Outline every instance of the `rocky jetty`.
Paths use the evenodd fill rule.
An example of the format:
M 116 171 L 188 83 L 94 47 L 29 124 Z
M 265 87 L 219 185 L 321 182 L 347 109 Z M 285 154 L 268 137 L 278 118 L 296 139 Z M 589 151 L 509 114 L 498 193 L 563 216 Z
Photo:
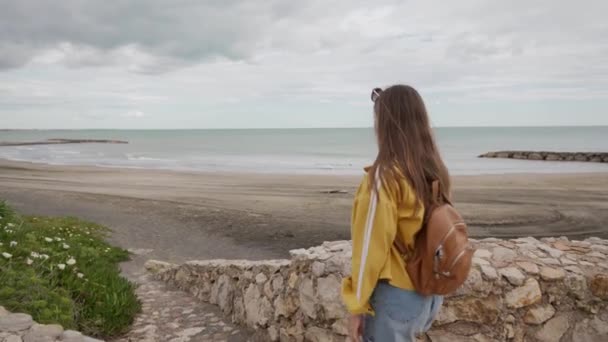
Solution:
M 456 293 L 448 297 L 434 326 L 421 340 L 434 342 L 485 341 L 608 341 L 608 240 L 593 238 L 582 241 L 571 241 L 565 238 L 522 238 L 513 240 L 486 239 L 473 242 L 477 248 L 472 269 L 465 285 Z M 347 333 L 347 315 L 340 298 L 340 280 L 350 272 L 351 243 L 347 241 L 326 242 L 322 246 L 291 251 L 291 259 L 263 261 L 227 260 L 192 261 L 179 266 L 150 260 L 146 266 L 156 277 L 192 294 L 199 299 L 219 306 L 224 315 L 234 322 L 256 329 L 259 341 L 345 341 Z
M 572 161 L 587 162 L 608 163 L 608 153 L 600 152 L 557 152 L 535 151 L 500 151 L 496 152 L 488 152 L 477 157 L 482 158 L 503 158 L 514 159 L 546 161 Z
M 59 325 L 47 325 L 35 323 L 30 315 L 19 313 L 11 313 L 0 306 L 0 341 L 9 342 L 101 342 L 103 341 L 84 336 L 80 332 L 69 330 L 65 330 Z
M 44 141 L 22 142 L 0 142 L 0 146 L 20 146 L 41 145 L 64 144 L 72 144 L 95 143 L 120 144 L 128 144 L 128 141 L 116 140 L 94 139 L 49 139 Z

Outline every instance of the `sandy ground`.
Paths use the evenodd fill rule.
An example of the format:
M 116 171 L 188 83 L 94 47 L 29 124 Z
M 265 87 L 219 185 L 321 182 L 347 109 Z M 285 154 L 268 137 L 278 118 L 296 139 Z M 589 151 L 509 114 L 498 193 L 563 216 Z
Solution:
M 327 240 L 348 239 L 350 212 L 353 194 L 360 179 L 352 176 L 315 176 L 248 174 L 186 173 L 166 171 L 41 165 L 0 160 L 0 196 L 21 212 L 38 215 L 70 215 L 107 225 L 114 231 L 110 240 L 124 247 L 137 250 L 133 261 L 124 267 L 139 268 L 146 259 L 153 258 L 177 262 L 194 259 L 221 258 L 241 258 L 256 259 L 286 257 L 289 249 L 312 246 Z M 476 237 L 559 236 L 563 235 L 575 238 L 590 236 L 608 237 L 608 173 L 571 175 L 510 175 L 454 177 L 454 195 L 456 204 L 469 223 L 472 235 Z M 348 193 L 326 194 L 325 190 L 344 190 Z

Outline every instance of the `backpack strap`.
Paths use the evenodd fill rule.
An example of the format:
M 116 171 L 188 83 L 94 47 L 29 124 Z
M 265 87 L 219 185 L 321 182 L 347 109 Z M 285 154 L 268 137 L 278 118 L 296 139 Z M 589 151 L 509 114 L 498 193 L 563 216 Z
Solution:
M 409 255 L 409 251 L 407 247 L 397 238 L 394 241 L 394 245 L 398 252 L 403 256 L 407 256 Z
M 440 191 L 440 184 L 439 180 L 434 180 L 431 185 L 432 187 L 432 197 L 435 202 L 439 204 L 444 203 L 450 203 L 448 199 L 443 196 Z M 410 258 L 413 254 L 415 252 L 396 237 L 393 244 L 399 253 L 403 257 Z M 426 224 L 427 216 L 430 208 L 427 208 L 423 222 L 423 226 L 420 230 L 424 229 L 424 225 Z
M 432 192 L 433 200 L 440 202 L 441 202 L 442 199 L 440 193 L 440 184 L 438 180 L 434 180 L 432 183 Z
M 441 191 L 441 186 L 439 180 L 434 180 L 432 183 L 432 195 L 433 201 L 438 204 L 446 204 L 452 205 L 452 203 L 449 197 L 444 196 L 442 192 Z

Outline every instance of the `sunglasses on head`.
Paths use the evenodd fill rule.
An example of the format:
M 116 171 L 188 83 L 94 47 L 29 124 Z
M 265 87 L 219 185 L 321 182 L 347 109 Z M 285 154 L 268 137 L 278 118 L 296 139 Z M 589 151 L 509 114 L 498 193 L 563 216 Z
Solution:
M 382 89 L 380 88 L 374 88 L 372 91 L 371 95 L 371 99 L 374 103 L 380 95 L 382 91 Z

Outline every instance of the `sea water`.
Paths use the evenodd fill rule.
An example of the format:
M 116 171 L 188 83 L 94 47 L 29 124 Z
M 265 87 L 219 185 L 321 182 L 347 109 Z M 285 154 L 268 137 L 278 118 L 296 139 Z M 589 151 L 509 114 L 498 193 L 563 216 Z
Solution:
M 0 131 L 0 141 L 37 141 L 54 138 L 91 139 L 109 139 L 126 140 L 129 144 L 79 144 L 0 147 L 0 158 L 41 163 L 64 165 L 92 165 L 110 167 L 147 168 L 198 171 L 206 171 L 317 174 L 359 174 L 363 167 L 373 162 L 376 152 L 373 128 L 339 128 L 335 129 L 263 129 L 241 130 L 34 130 Z M 452 174 L 553 173 L 602 172 L 608 171 L 608 163 L 556 162 L 477 158 L 479 154 L 499 150 L 538 150 L 566 152 L 608 152 L 608 127 L 478 127 L 474 128 L 436 128 L 435 133 L 440 150 Z

